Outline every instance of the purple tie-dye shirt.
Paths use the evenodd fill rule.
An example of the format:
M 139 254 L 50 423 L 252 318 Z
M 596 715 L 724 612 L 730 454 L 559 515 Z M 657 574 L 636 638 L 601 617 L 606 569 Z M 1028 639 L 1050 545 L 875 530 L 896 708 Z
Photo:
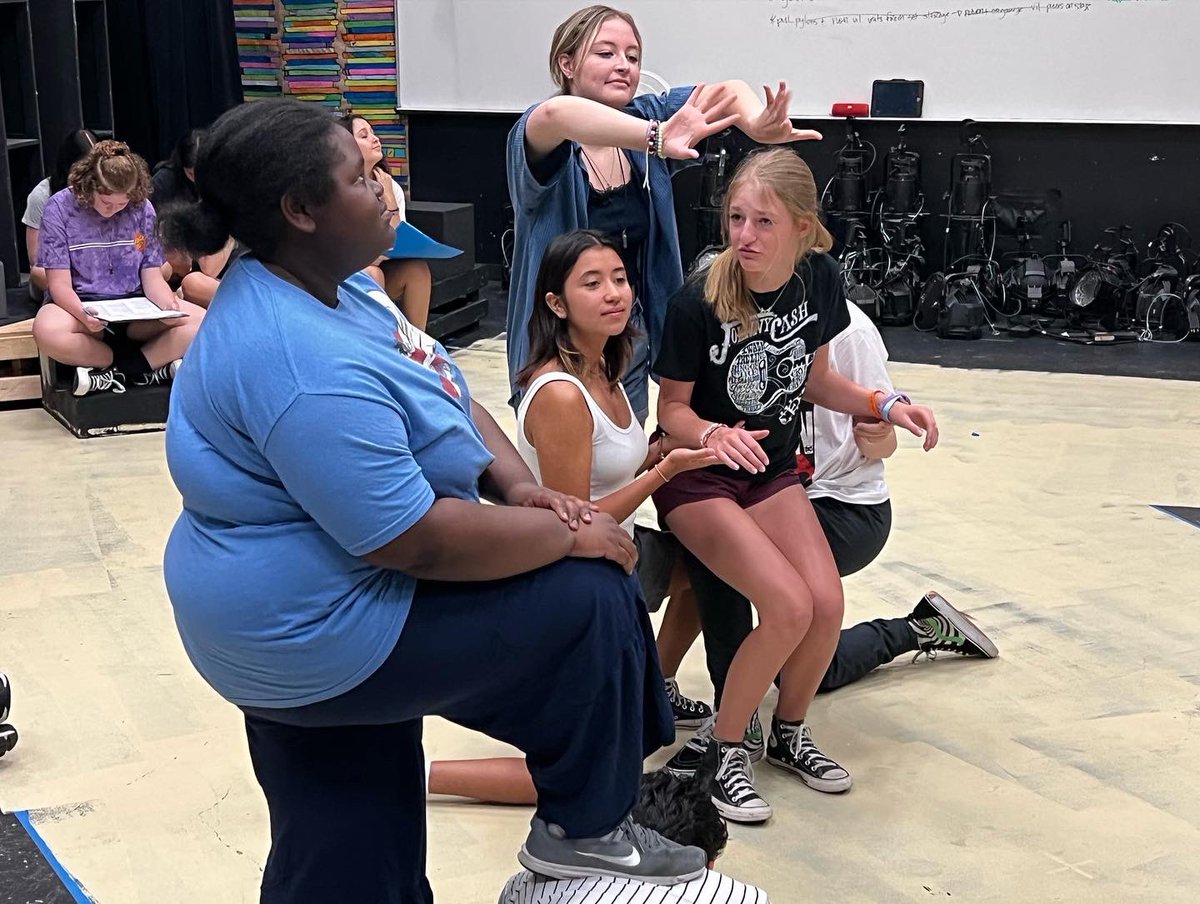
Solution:
M 37 265 L 49 269 L 69 269 L 73 288 L 81 298 L 120 297 L 142 294 L 140 273 L 142 269 L 162 266 L 164 255 L 156 234 L 156 216 L 152 203 L 131 204 L 110 218 L 103 217 L 90 205 L 82 206 L 68 187 L 54 194 L 45 205 L 39 236 Z

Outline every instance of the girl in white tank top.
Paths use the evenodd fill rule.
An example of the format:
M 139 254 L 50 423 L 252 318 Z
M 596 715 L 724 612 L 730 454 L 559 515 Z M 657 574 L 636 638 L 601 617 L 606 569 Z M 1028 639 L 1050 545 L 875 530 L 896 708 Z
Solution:
M 517 410 L 517 449 L 540 483 L 542 478 L 537 452 L 527 436 L 525 422 L 529 407 L 543 386 L 558 381 L 568 383 L 576 387 L 588 406 L 593 422 L 591 442 L 590 500 L 597 500 L 608 496 L 633 482 L 648 460 L 649 444 L 641 424 L 636 420 L 621 383 L 616 384 L 624 404 L 626 427 L 621 427 L 605 413 L 578 378 L 564 372 L 552 371 L 537 377 L 527 389 Z M 635 513 L 631 512 L 621 523 L 623 528 L 632 536 Z
M 602 511 L 613 516 L 632 534 L 634 513 L 653 491 L 682 471 L 714 464 L 716 460 L 706 449 L 669 449 L 669 439 L 649 444 L 620 383 L 631 354 L 633 330 L 629 323 L 633 300 L 622 260 L 614 244 L 598 232 L 577 230 L 554 239 L 543 258 L 530 325 L 529 364 L 517 375 L 524 392 L 518 408 L 517 448 L 540 483 L 552 489 L 590 499 Z

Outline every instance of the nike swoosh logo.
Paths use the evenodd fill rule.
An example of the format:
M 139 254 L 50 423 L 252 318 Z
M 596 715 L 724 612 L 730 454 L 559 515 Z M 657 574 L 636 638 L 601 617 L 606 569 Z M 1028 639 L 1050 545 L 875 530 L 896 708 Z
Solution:
M 576 852 L 586 856 L 612 863 L 618 865 L 632 868 L 638 866 L 641 860 L 640 855 L 636 849 L 632 849 L 630 854 L 622 856 L 614 856 L 580 851 Z

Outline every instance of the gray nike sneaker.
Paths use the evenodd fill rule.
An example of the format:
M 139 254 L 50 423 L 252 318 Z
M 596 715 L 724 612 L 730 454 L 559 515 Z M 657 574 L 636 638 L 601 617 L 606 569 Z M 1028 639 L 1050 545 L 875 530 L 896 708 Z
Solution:
M 612 832 L 600 837 L 576 839 L 568 838 L 560 827 L 534 817 L 531 823 L 531 830 L 518 855 L 519 863 L 534 873 L 560 879 L 582 878 L 592 876 L 616 876 L 653 884 L 672 885 L 698 878 L 706 871 L 707 857 L 700 848 L 680 845 L 637 823 L 628 815 Z

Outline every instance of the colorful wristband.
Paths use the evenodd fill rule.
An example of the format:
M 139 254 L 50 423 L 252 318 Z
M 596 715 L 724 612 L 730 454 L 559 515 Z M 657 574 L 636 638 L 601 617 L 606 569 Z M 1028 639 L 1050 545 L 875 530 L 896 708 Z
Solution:
M 902 402 L 906 404 L 911 404 L 911 398 L 904 393 L 894 392 L 886 397 L 883 403 L 880 407 L 881 420 L 891 424 L 890 414 L 892 409 L 897 402 Z
M 883 420 L 883 416 L 880 409 L 879 399 L 887 395 L 881 390 L 874 390 L 869 393 L 869 408 L 872 416 L 879 420 Z
M 707 448 L 707 442 L 716 431 L 723 425 L 715 422 L 705 429 L 701 435 L 700 440 L 700 448 Z

